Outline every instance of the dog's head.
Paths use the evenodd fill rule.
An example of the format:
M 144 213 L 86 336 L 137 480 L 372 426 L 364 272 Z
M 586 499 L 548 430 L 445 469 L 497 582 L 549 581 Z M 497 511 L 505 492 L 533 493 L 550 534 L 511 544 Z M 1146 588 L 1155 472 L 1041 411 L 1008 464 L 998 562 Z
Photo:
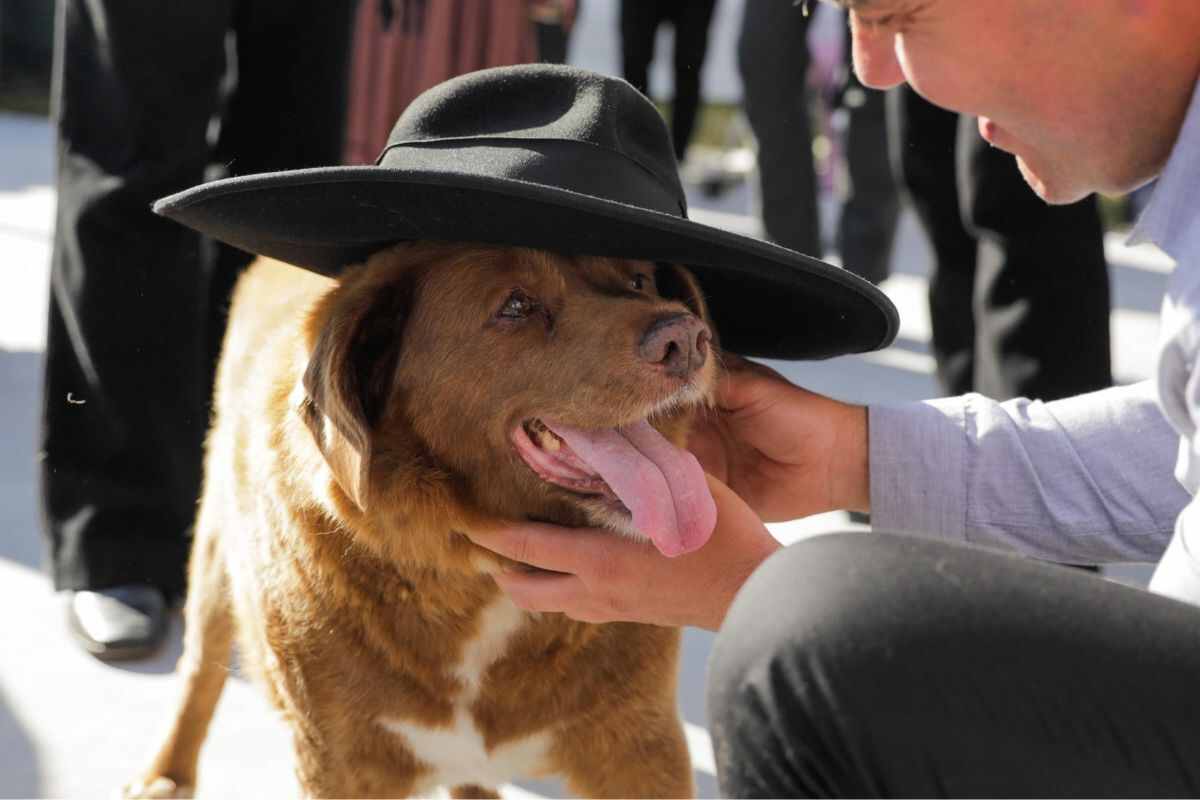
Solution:
M 337 483 L 361 515 L 412 509 L 435 491 L 484 519 L 540 519 L 568 525 L 597 525 L 650 538 L 670 556 L 700 546 L 711 530 L 716 515 L 699 464 L 681 449 L 693 411 L 710 399 L 717 373 L 717 353 L 703 298 L 691 274 L 676 266 L 607 258 L 571 257 L 517 248 L 419 244 L 386 249 L 352 272 L 316 308 L 311 318 L 312 355 L 303 378 L 303 416 Z

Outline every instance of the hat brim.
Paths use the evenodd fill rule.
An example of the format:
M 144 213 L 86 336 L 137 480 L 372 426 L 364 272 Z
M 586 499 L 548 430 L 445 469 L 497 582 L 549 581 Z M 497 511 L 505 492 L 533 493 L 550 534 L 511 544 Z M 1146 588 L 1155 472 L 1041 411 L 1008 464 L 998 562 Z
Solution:
M 817 359 L 884 348 L 895 338 L 899 320 L 895 307 L 877 287 L 840 268 L 778 246 L 671 215 L 534 183 L 478 175 L 362 166 L 316 168 L 245 176 L 206 183 L 157 201 L 153 211 L 235 247 L 332 276 L 383 247 L 401 240 L 457 241 L 530 247 L 567 253 L 666 261 L 690 266 L 700 283 L 724 348 L 743 355 L 781 359 Z

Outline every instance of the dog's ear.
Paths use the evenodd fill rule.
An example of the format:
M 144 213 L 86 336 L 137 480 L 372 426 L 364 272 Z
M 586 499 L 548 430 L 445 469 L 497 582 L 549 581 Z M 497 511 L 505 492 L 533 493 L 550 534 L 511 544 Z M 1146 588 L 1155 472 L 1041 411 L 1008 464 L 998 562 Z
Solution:
M 710 316 L 702 290 L 691 271 L 681 266 L 660 261 L 656 266 L 655 282 L 659 295 L 664 298 L 681 302 L 694 314 L 703 320 L 709 326 L 715 344 L 717 337 L 717 332 Z
M 304 397 L 300 411 L 339 486 L 363 512 L 368 508 L 374 432 L 392 393 L 404 324 L 412 307 L 413 284 L 409 281 L 362 289 L 337 298 L 332 312 L 317 338 L 302 380 Z

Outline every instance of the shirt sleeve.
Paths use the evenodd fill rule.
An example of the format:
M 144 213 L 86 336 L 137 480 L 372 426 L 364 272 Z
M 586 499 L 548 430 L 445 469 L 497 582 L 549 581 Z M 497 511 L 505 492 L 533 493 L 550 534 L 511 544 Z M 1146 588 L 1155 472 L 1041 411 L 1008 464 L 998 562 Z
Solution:
M 976 394 L 918 403 L 870 406 L 869 433 L 872 525 L 875 529 L 920 534 L 1015 550 L 1042 559 L 1070 563 L 1157 562 L 1171 538 L 1176 518 L 1191 498 L 1172 473 L 1179 438 L 1157 405 L 1153 384 L 1148 381 L 1048 403 L 1021 399 L 998 403 Z

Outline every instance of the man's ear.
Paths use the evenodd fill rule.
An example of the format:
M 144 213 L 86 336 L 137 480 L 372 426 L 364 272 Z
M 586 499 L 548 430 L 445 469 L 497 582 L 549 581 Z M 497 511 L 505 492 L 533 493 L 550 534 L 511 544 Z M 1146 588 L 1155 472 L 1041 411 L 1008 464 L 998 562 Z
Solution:
M 655 282 L 659 295 L 664 298 L 681 302 L 694 314 L 706 323 L 711 333 L 713 346 L 717 348 L 719 341 L 718 332 L 710 315 L 701 288 L 691 271 L 681 266 L 660 261 L 656 266 Z
M 370 501 L 370 477 L 375 429 L 392 395 L 404 324 L 411 309 L 413 289 L 411 280 L 400 284 L 365 286 L 337 298 L 332 312 L 318 335 L 302 380 L 304 395 L 300 411 L 339 486 L 361 510 L 366 511 Z

